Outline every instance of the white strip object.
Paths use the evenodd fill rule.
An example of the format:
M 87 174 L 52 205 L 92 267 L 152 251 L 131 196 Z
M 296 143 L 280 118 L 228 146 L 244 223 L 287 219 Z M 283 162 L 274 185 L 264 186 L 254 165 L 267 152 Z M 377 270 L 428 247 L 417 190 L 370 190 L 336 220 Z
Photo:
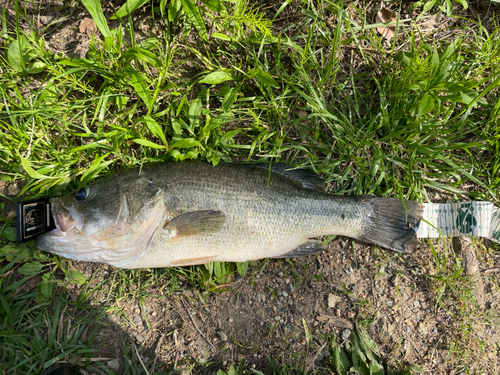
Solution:
M 500 209 L 489 202 L 473 201 L 471 202 L 445 203 L 444 204 L 426 203 L 424 205 L 423 219 L 418 227 L 417 234 L 417 238 L 437 238 L 441 236 L 449 237 L 468 236 L 477 236 L 487 238 L 495 242 L 500 243 Z

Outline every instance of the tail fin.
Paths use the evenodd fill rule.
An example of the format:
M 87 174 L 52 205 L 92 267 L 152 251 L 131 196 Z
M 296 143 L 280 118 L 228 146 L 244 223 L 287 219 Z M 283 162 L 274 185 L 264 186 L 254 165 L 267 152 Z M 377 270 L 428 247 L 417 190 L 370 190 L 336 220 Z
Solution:
M 359 196 L 358 198 L 367 204 L 369 213 L 365 233 L 357 239 L 367 242 L 375 244 L 388 249 L 399 252 L 410 252 L 416 249 L 419 245 L 416 235 L 416 229 L 417 229 L 423 214 L 423 205 L 413 201 L 403 201 L 395 198 L 366 196 Z

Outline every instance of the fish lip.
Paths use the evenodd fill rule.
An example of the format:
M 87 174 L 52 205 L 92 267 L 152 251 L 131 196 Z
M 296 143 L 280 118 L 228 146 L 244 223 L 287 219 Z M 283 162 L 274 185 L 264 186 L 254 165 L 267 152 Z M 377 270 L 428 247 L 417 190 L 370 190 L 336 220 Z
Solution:
M 56 235 L 61 234 L 66 235 L 66 233 L 70 232 L 76 229 L 77 231 L 81 232 L 84 225 L 84 221 L 82 215 L 78 213 L 75 209 L 64 204 L 63 200 L 60 198 L 54 198 L 50 200 L 52 216 L 55 224 L 57 228 L 50 233 Z

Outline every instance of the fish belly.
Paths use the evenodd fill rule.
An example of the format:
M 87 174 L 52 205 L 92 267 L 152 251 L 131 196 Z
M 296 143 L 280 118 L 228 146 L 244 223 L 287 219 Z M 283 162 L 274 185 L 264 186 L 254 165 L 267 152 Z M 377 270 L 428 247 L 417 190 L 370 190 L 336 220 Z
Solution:
M 287 238 L 276 236 L 267 237 L 258 232 L 242 229 L 237 232 L 222 230 L 218 233 L 201 236 L 193 236 L 176 239 L 169 239 L 163 234 L 155 235 L 147 249 L 142 255 L 115 265 L 121 268 L 141 268 L 164 267 L 194 265 L 217 261 L 242 262 L 271 257 L 277 257 L 299 246 L 308 239 L 300 236 L 287 236 Z

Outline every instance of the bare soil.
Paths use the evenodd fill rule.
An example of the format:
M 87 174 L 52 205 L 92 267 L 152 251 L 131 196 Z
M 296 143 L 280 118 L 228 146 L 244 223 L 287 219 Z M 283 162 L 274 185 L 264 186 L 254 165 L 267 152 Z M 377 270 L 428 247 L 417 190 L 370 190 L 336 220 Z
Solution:
M 305 365 L 307 372 L 329 373 L 330 337 L 342 344 L 356 326 L 367 327 L 370 335 L 379 346 L 383 361 L 388 369 L 400 370 L 407 364 L 419 364 L 430 374 L 458 373 L 465 363 L 473 373 L 499 373 L 498 344 L 500 340 L 498 317 L 500 298 L 498 283 L 500 256 L 480 250 L 473 252 L 472 258 L 480 257 L 465 273 L 476 267 L 468 286 L 471 292 L 469 317 L 461 316 L 459 304 L 465 303 L 447 290 L 439 304 L 437 290 L 430 277 L 435 271 L 430 247 L 424 246 L 416 253 L 405 258 L 342 238 L 332 241 L 329 250 L 318 255 L 292 260 L 268 260 L 251 268 L 247 276 L 233 276 L 232 282 L 219 286 L 220 292 L 208 293 L 189 286 L 166 293 L 156 286 L 151 291 L 155 298 L 145 298 L 142 307 L 136 299 L 116 302 L 122 311 L 114 316 L 95 338 L 94 347 L 100 349 L 100 357 L 121 358 L 121 337 L 125 335 L 131 344 L 142 345 L 141 355 L 148 369 L 153 360 L 169 369 L 185 369 L 195 364 L 203 374 L 244 362 L 247 368 L 256 368 L 265 373 L 269 371 L 268 356 L 278 363 L 290 363 L 300 370 Z M 97 276 L 93 282 L 96 286 L 103 276 L 111 280 L 114 270 L 110 267 L 78 262 L 74 266 L 85 274 Z M 465 358 L 453 348 L 465 345 L 468 351 Z M 312 334 L 312 342 L 307 340 L 306 327 Z M 75 300 L 80 288 L 74 288 Z

